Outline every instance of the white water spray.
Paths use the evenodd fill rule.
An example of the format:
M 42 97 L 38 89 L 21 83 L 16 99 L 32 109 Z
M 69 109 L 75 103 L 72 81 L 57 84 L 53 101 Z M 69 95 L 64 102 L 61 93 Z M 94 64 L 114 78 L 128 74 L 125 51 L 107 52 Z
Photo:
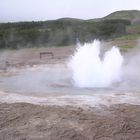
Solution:
M 76 51 L 72 57 L 69 63 L 69 67 L 71 68 L 72 72 L 72 78 L 75 86 L 80 87 L 107 87 L 111 85 L 112 83 L 120 81 L 121 75 L 121 67 L 123 62 L 123 58 L 118 48 L 114 46 L 111 49 L 106 52 L 105 53 L 103 59 L 100 58 L 100 43 L 98 40 L 94 40 L 94 42 L 92 43 L 87 43 L 83 45 L 83 46 L 79 44 Z

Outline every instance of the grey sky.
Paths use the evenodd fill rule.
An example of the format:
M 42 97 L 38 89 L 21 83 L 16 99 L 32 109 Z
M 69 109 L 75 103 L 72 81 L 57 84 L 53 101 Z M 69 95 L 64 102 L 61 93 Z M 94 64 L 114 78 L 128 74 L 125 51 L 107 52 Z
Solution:
M 126 10 L 133 9 L 140 10 L 140 0 L 0 0 L 0 22 L 19 21 L 23 21 L 40 20 L 44 20 L 55 19 L 65 17 L 69 17 L 86 19 L 103 17 L 103 16 L 107 15 L 112 12 L 119 10 Z

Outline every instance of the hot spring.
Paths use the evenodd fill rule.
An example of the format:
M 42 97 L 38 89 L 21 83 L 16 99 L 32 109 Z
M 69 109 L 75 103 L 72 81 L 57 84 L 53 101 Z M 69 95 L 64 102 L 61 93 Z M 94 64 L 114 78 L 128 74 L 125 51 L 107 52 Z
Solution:
M 73 84 L 78 87 L 108 87 L 112 84 L 121 80 L 121 70 L 123 62 L 123 58 L 119 50 L 116 46 L 114 46 L 109 50 L 105 52 L 102 59 L 101 58 L 100 56 L 101 52 L 101 45 L 99 41 L 97 40 L 95 40 L 95 41 L 91 43 L 87 43 L 83 45 L 79 45 L 75 53 L 71 58 L 69 64 L 68 64 L 71 69 L 72 73 Z
M 139 74 L 139 66 L 134 64 L 132 58 L 130 62 L 125 60 L 125 58 L 121 54 L 117 46 L 114 46 L 106 51 L 102 51 L 102 44 L 97 39 L 91 43 L 78 44 L 76 49 L 72 56 L 69 57 L 65 62 L 52 64 L 40 65 L 36 65 L 32 67 L 26 67 L 22 69 L 18 68 L 14 69 L 10 69 L 6 72 L 0 74 L 0 99 L 3 101 L 21 101 L 45 103 L 50 103 L 71 104 L 75 103 L 76 104 L 101 104 L 120 102 L 128 102 L 132 100 L 131 102 L 136 102 L 140 97 L 134 95 L 134 93 L 139 93 L 139 85 L 140 81 Z M 133 93 L 133 97 L 131 94 L 128 93 Z

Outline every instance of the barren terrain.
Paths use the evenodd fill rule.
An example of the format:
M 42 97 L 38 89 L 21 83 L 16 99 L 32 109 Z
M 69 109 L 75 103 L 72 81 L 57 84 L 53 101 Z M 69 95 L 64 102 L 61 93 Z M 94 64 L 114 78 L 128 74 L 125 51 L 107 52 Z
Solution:
M 103 107 L 102 110 L 97 110 L 94 108 L 90 108 L 85 110 L 82 108 L 78 108 L 69 106 L 65 107 L 55 106 L 42 106 L 24 103 L 18 103 L 8 104 L 4 103 L 0 105 L 0 139 L 3 140 L 140 140 L 140 106 L 134 105 L 129 105 L 125 104 L 112 106 L 109 108 Z

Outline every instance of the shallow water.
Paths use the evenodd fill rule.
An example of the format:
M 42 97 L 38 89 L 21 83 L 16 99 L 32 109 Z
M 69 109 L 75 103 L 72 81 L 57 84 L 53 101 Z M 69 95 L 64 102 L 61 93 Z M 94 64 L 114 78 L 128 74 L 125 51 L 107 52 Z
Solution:
M 0 90 L 3 91 L 21 93 L 27 92 L 28 93 L 34 92 L 55 93 L 53 92 L 60 93 L 72 93 L 76 94 L 81 93 L 89 93 L 98 92 L 96 93 L 105 92 L 111 92 L 116 91 L 114 92 L 129 91 L 139 91 L 139 85 L 137 85 L 137 82 L 131 81 L 127 79 L 115 84 L 110 86 L 106 88 L 79 88 L 74 86 L 72 79 L 72 74 L 70 70 L 68 68 L 66 64 L 49 64 L 45 65 L 41 65 L 19 69 L 10 69 L 6 72 L 0 74 Z
M 79 88 L 74 86 L 73 83 L 72 78 L 72 74 L 65 64 L 51 64 L 47 65 L 35 66 L 34 67 L 22 69 L 10 70 L 4 74 L 1 74 L 0 77 L 0 90 L 2 91 L 18 93 L 43 93 L 55 93 L 74 94 L 89 94 L 94 92 L 98 93 L 107 92 L 120 91 L 120 89 L 117 89 L 112 86 L 113 87 L 103 88 Z
M 107 88 L 80 88 L 73 86 L 72 81 L 72 76 L 71 72 L 67 67 L 65 64 L 50 64 L 46 65 L 43 65 L 25 68 L 23 69 L 10 69 L 6 72 L 0 74 L 0 97 L 2 102 L 26 102 L 44 104 L 48 103 L 51 104 L 72 105 L 76 104 L 81 105 L 87 104 L 91 106 L 92 105 L 102 104 L 119 103 L 134 103 L 139 104 L 140 102 L 140 93 L 138 88 L 133 88 L 133 89 L 128 86 L 123 87 L 123 85 L 124 81 L 121 82 L 111 86 Z

